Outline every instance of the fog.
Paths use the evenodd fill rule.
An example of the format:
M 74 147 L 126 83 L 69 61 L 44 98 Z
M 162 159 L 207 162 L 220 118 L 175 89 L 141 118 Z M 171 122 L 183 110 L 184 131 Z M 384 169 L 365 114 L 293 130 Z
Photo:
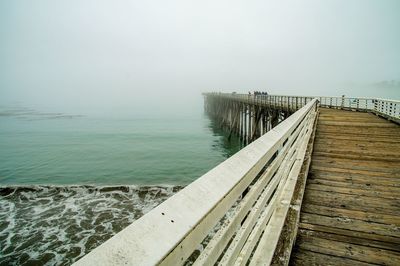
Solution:
M 0 2 L 0 106 L 17 104 L 37 108 L 88 114 L 95 113 L 133 114 L 155 111 L 169 113 L 201 109 L 201 91 L 227 91 L 246 92 L 256 90 L 264 90 L 271 94 L 371 96 L 400 99 L 400 1 L 370 1 L 366 0 L 320 1 L 136 1 L 65 0 L 61 1 L 48 0 L 21 1 L 5 0 Z

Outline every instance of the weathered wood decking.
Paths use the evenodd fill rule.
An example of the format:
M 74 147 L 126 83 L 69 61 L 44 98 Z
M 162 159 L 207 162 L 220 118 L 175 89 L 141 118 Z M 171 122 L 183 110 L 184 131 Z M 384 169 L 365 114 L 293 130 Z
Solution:
M 295 246 L 291 256 L 291 265 L 367 265 L 371 264 L 390 265 L 400 265 L 400 126 L 378 117 L 373 114 L 321 108 L 318 121 L 313 154 L 301 211 L 299 228 Z

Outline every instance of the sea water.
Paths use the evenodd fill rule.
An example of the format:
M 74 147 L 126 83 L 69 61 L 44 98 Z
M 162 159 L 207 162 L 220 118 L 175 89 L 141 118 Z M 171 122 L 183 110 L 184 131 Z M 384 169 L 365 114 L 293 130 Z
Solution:
M 201 112 L 174 115 L 152 114 L 145 117 L 125 116 L 121 118 L 42 112 L 26 108 L 1 107 L 0 115 L 0 264 L 23 265 L 37 264 L 58 265 L 69 265 L 112 236 L 194 180 L 239 150 L 242 145 L 236 137 L 228 138 L 227 132 L 223 131 Z

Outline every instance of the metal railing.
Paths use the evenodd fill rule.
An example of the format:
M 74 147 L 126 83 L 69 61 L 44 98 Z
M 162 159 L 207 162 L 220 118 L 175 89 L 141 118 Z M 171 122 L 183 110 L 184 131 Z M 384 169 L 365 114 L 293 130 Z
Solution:
M 198 265 L 212 265 L 217 262 L 221 265 L 249 265 L 270 264 L 280 236 L 303 161 L 316 117 L 318 99 L 312 99 L 301 108 L 273 129 L 265 134 L 158 206 L 81 259 L 74 265 L 182 265 L 189 262 Z
M 263 106 L 268 106 L 272 108 L 281 108 L 291 110 L 297 110 L 302 107 L 313 99 L 318 99 L 320 106 L 325 107 L 343 109 L 348 109 L 369 112 L 379 115 L 399 123 L 400 121 L 400 101 L 394 100 L 375 98 L 334 96 L 296 96 L 274 95 L 261 95 L 247 94 L 225 93 L 205 93 L 205 95 L 212 95 L 236 100 L 250 104 L 257 104 Z

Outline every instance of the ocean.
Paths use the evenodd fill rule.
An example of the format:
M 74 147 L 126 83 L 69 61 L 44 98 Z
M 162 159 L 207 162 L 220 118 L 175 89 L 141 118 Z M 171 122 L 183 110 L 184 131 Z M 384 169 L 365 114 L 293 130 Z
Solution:
M 244 145 L 235 136 L 228 138 L 227 132 L 223 131 L 208 117 L 200 111 L 189 114 L 166 115 L 160 114 L 149 114 L 144 117 L 124 116 L 124 118 L 44 112 L 22 107 L 0 107 L 0 265 L 69 265 L 99 245 L 166 199 L 203 174 L 238 151 Z

